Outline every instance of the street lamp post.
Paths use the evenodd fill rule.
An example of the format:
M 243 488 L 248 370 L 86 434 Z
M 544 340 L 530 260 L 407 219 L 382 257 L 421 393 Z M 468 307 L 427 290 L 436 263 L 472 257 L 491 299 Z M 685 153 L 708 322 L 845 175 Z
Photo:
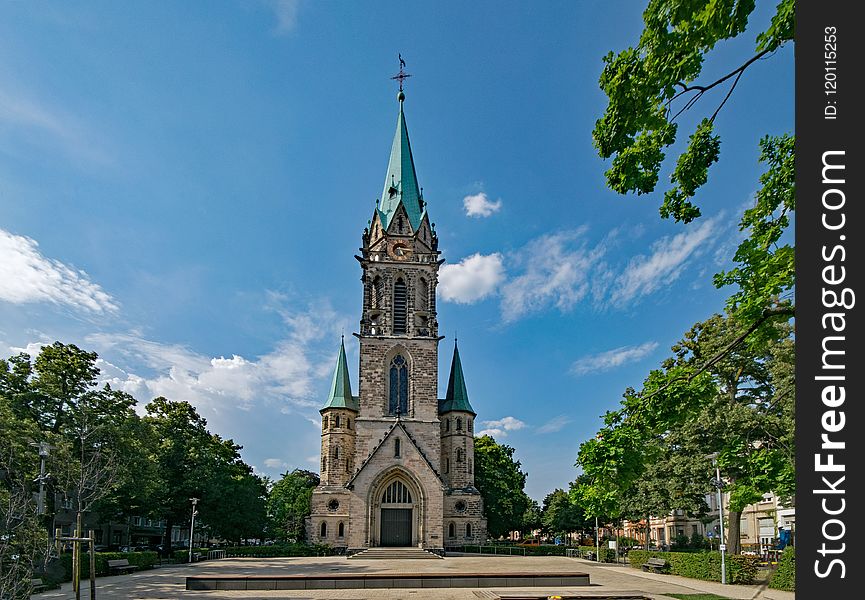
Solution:
M 199 500 L 199 499 L 194 497 L 190 499 L 192 503 L 192 514 L 190 526 L 189 549 L 189 557 L 188 562 L 192 564 L 193 546 L 193 540 L 195 517 L 197 514 L 196 506 Z
M 721 555 L 721 583 L 726 585 L 726 576 L 725 559 L 726 547 L 724 533 L 722 495 L 721 491 L 723 483 L 720 477 L 719 467 L 717 462 L 718 454 L 717 452 L 707 456 L 707 458 L 711 458 L 716 472 L 716 477 L 713 481 L 713 485 L 716 487 L 719 512 L 720 535 L 719 542 L 719 548 Z
M 34 443 L 29 444 L 38 448 L 38 452 L 40 459 L 40 473 L 37 480 L 39 484 L 39 491 L 37 499 L 37 514 L 41 515 L 45 513 L 45 483 L 49 477 L 45 470 L 45 466 L 46 460 L 49 455 L 49 450 L 56 448 L 45 442 Z

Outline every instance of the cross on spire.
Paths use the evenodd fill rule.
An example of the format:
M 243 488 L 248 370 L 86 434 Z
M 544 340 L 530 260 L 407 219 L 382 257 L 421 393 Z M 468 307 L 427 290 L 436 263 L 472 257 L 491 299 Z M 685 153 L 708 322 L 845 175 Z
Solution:
M 397 75 L 390 78 L 399 82 L 399 91 L 402 92 L 403 90 L 403 84 L 404 80 L 411 76 L 411 74 L 406 73 L 404 69 L 406 65 L 405 61 L 401 56 L 401 54 L 398 54 L 400 69 Z

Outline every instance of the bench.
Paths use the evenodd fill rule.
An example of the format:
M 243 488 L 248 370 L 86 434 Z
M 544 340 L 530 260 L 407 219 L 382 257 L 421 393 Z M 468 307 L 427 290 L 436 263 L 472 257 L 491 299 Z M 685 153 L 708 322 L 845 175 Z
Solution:
M 642 571 L 662 572 L 668 568 L 669 564 L 666 559 L 662 558 L 650 558 L 647 562 L 642 565 Z
M 43 582 L 41 578 L 35 578 L 31 580 L 31 587 L 33 593 L 39 593 L 44 591 L 47 589 L 47 585 Z
M 115 560 L 108 560 L 107 564 L 111 573 L 129 573 L 134 571 L 140 568 L 136 565 L 130 565 L 127 559 L 119 559 Z

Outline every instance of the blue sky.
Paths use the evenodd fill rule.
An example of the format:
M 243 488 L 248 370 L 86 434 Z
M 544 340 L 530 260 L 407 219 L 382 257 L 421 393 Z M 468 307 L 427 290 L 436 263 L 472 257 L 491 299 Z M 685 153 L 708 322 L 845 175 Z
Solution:
M 482 427 L 513 447 L 528 475 L 527 492 L 536 499 L 574 479 L 577 446 L 597 431 L 602 413 L 616 407 L 626 386 L 637 386 L 690 325 L 721 309 L 729 290 L 714 290 L 710 276 L 728 266 L 739 238 L 737 218 L 758 187 L 758 138 L 793 130 L 793 47 L 749 68 L 717 121 L 723 150 L 698 198 L 705 216 L 686 226 L 659 219 L 660 194 L 622 197 L 604 189 L 604 163 L 593 151 L 590 133 L 606 102 L 597 84 L 603 54 L 635 43 L 641 29 L 643 2 L 332 2 L 241 0 L 216 2 L 57 2 L 0 4 L 0 356 L 59 340 L 99 352 L 104 379 L 132 393 L 142 406 L 157 395 L 194 403 L 213 430 L 243 445 L 243 458 L 271 477 L 296 467 L 318 469 L 318 409 L 324 401 L 341 334 L 345 331 L 355 393 L 360 299 L 360 271 L 354 256 L 382 185 L 398 110 L 394 81 L 398 51 L 408 62 L 405 110 L 418 174 L 445 260 L 439 288 L 440 390 L 446 383 L 453 338 L 458 332 L 469 394 Z M 709 73 L 722 74 L 751 55 L 755 37 L 772 15 L 774 2 L 761 2 L 752 18 L 753 30 L 718 47 L 705 66 Z M 719 92 L 682 120 L 682 132 L 715 107 L 726 92 Z

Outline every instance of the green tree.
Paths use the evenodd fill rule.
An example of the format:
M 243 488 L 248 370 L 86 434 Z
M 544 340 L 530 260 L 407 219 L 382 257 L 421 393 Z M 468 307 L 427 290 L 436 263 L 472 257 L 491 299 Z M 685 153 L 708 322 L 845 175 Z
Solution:
M 44 568 L 47 558 L 47 533 L 37 514 L 33 495 L 39 488 L 33 481 L 39 472 L 39 457 L 29 441 L 40 438 L 38 427 L 32 420 L 21 418 L 16 412 L 5 384 L 0 383 L 0 598 L 21 599 L 30 598 L 30 584 L 35 572 Z M 15 366 L 0 360 L 0 381 L 1 383 Z
M 212 533 L 238 542 L 246 537 L 261 537 L 265 523 L 265 490 L 263 481 L 252 473 L 252 469 L 242 461 L 239 451 L 242 447 L 207 431 L 206 422 L 189 402 L 172 401 L 159 396 L 147 405 L 144 421 L 149 426 L 149 439 L 146 445 L 151 451 L 150 460 L 155 465 L 156 479 L 152 503 L 154 514 L 166 521 L 164 537 L 167 545 L 175 525 L 189 523 L 192 509 L 191 498 L 199 498 L 198 509 L 201 521 L 209 526 Z
M 260 539 L 264 537 L 267 521 L 267 491 L 264 480 L 252 472 L 252 468 L 241 460 L 238 452 L 241 448 L 229 442 L 223 442 L 221 451 L 224 455 L 211 461 L 212 474 L 208 479 L 200 507 L 203 522 L 207 523 L 211 535 L 240 543 L 246 539 Z
M 523 515 L 520 532 L 524 537 L 543 527 L 543 515 L 541 507 L 536 500 L 530 498 L 529 503 Z
M 300 541 L 306 538 L 305 520 L 311 513 L 311 498 L 313 490 L 321 482 L 318 474 L 302 469 L 296 469 L 291 472 L 284 474 L 282 478 L 273 485 L 268 496 L 267 506 L 268 514 L 275 537 L 280 540 L 291 540 Z
M 574 502 L 569 493 L 561 489 L 556 489 L 545 497 L 543 504 L 542 520 L 545 531 L 556 536 L 568 534 L 583 529 L 585 525 L 585 515 L 578 504 Z
M 730 496 L 730 552 L 738 551 L 738 518 L 743 508 L 770 491 L 789 498 L 793 492 L 793 360 L 791 329 L 786 323 L 774 323 L 763 335 L 747 338 L 744 342 L 733 344 L 741 336 L 742 324 L 733 317 L 716 315 L 694 326 L 673 349 L 675 355 L 647 377 L 641 394 L 628 389 L 620 410 L 605 416 L 605 426 L 595 439 L 582 443 L 577 459 L 590 483 L 581 489 L 581 500 L 594 509 L 599 504 L 630 518 L 667 514 L 671 509 L 683 509 L 698 517 L 707 509 L 700 497 L 710 492 L 711 467 L 707 454 L 717 452 Z
M 32 441 L 48 442 L 53 448 L 47 465 L 52 476 L 46 491 L 47 509 L 51 513 L 55 491 L 72 501 L 78 512 L 96 512 L 102 520 L 127 514 L 135 507 L 129 500 L 135 492 L 139 495 L 148 473 L 138 446 L 140 419 L 134 411 L 135 400 L 126 393 L 113 389 L 108 385 L 98 386 L 97 354 L 82 350 L 75 345 L 56 342 L 42 348 L 34 361 L 24 352 L 0 363 L 0 392 L 15 416 L 33 427 Z
M 170 544 L 173 527 L 177 524 L 187 523 L 191 515 L 191 497 L 202 499 L 207 477 L 207 465 L 203 458 L 211 439 L 206 427 L 206 422 L 189 402 L 173 402 L 163 397 L 158 397 L 145 406 L 146 414 L 144 420 L 149 426 L 149 440 L 150 460 L 156 465 L 157 481 L 154 492 L 152 508 L 156 516 L 165 520 L 164 540 L 166 546 Z
M 530 504 L 530 499 L 524 490 L 527 475 L 520 468 L 520 462 L 513 458 L 514 448 L 498 443 L 489 435 L 475 437 L 475 483 L 484 500 L 484 514 L 487 519 L 487 525 L 489 536 L 496 538 L 521 529 L 523 516 Z

